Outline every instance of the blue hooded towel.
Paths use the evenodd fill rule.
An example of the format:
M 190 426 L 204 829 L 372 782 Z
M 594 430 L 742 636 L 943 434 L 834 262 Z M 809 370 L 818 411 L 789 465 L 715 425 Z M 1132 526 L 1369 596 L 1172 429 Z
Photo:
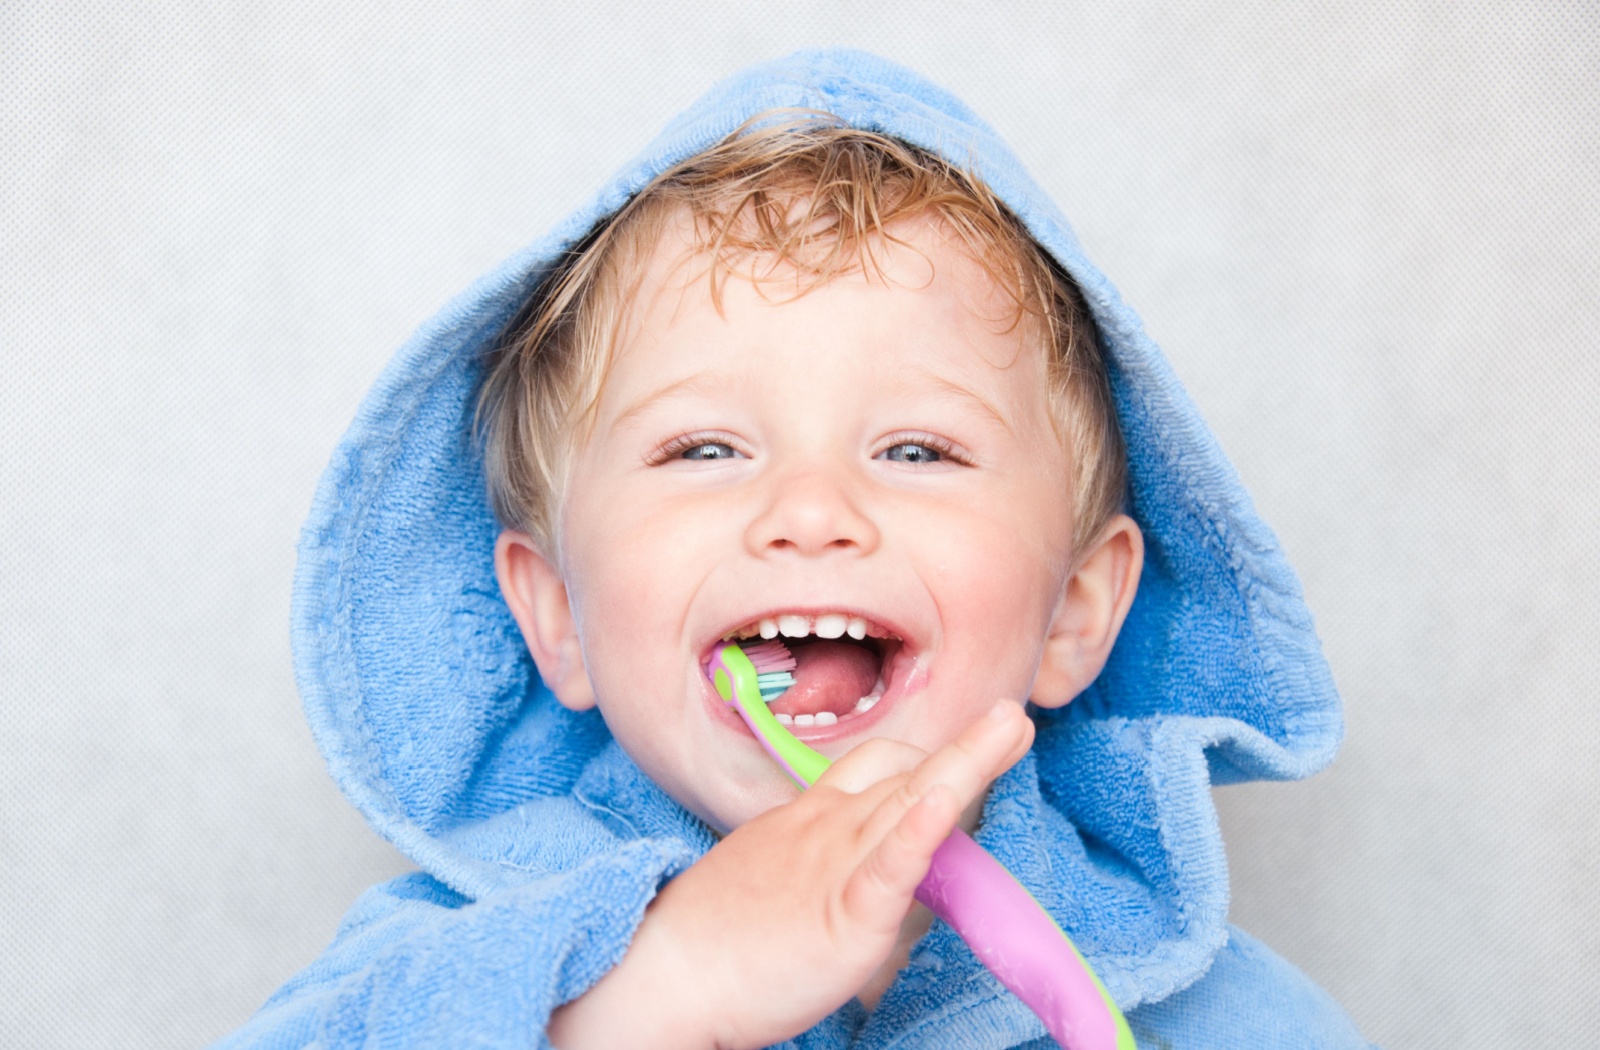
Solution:
M 484 354 L 557 257 L 666 168 L 719 142 L 752 115 L 779 107 L 812 108 L 941 154 L 979 174 L 1081 287 L 1102 337 L 1129 459 L 1131 509 L 1146 537 L 1147 561 L 1137 600 L 1105 671 L 1088 691 L 1059 712 L 1039 712 L 1036 747 L 992 788 L 978 837 L 1050 911 L 1093 964 L 1144 1047 L 1346 1047 L 1366 1045 L 1329 997 L 1227 921 L 1227 873 L 1210 784 L 1307 776 L 1330 761 L 1342 732 L 1338 700 L 1294 576 L 1203 422 L 1133 313 L 1084 255 L 1065 221 L 987 125 L 953 97 L 904 69 L 859 51 L 805 52 L 734 76 L 693 105 L 567 222 L 466 291 L 403 346 L 367 398 L 324 474 L 301 544 L 292 618 L 297 674 L 309 721 L 335 779 L 372 824 L 422 869 L 363 895 L 323 957 L 293 979 L 225 1046 L 539 1046 L 551 1010 L 581 994 L 620 959 L 652 895 L 712 845 L 712 833 L 648 780 L 612 740 L 598 713 L 565 711 L 541 684 L 496 584 L 491 556 L 497 531 L 470 427 Z M 993 979 L 949 928 L 937 922 L 872 1014 L 853 1001 L 788 1047 L 1047 1047 L 1043 1026 Z

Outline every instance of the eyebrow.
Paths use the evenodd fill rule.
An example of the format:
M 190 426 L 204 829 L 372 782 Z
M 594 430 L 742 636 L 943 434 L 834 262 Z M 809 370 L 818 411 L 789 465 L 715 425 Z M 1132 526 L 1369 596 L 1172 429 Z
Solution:
M 707 372 L 699 372 L 673 382 L 641 397 L 618 414 L 613 426 L 619 428 L 662 402 L 697 391 L 701 388 L 731 382 Z M 935 373 L 925 373 L 925 380 L 940 392 L 953 395 L 959 400 L 971 403 L 1009 434 L 1015 433 L 1011 423 L 993 402 L 976 391 Z M 906 383 L 911 388 L 921 383 Z
M 969 388 L 935 373 L 929 373 L 928 378 L 934 386 L 948 393 L 956 395 L 959 399 L 972 402 L 986 415 L 990 417 L 1009 434 L 1015 434 L 1011 424 L 995 404 L 977 392 Z
M 620 429 L 633 418 L 643 414 L 656 405 L 664 401 L 696 391 L 700 387 L 714 385 L 720 381 L 707 372 L 698 372 L 647 394 L 631 404 L 617 416 L 613 426 Z

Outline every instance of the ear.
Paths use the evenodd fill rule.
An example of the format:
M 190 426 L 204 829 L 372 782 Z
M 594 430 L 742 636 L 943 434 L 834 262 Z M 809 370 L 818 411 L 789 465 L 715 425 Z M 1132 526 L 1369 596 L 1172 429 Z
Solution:
M 562 705 L 576 712 L 595 706 L 596 698 L 584 665 L 578 633 L 567 590 L 558 572 L 527 534 L 507 529 L 499 535 L 495 547 L 495 568 L 501 591 L 518 625 L 542 679 Z
M 1128 515 L 1117 515 L 1104 528 L 1091 547 L 1082 554 L 1058 605 L 1046 641 L 1044 653 L 1031 698 L 1039 707 L 1063 707 L 1086 688 L 1103 668 L 1134 599 L 1142 567 L 1144 551 L 1142 532 Z

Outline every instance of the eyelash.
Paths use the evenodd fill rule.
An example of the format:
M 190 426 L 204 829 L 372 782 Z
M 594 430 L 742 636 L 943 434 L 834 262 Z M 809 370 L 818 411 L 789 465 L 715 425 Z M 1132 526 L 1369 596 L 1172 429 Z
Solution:
M 938 454 L 941 462 L 948 462 L 962 466 L 972 466 L 972 461 L 965 451 L 948 439 L 936 435 L 920 432 L 905 432 L 891 435 L 880 446 L 873 458 L 878 458 L 894 448 L 910 445 L 924 447 Z
M 875 460 L 894 448 L 908 445 L 924 447 L 938 454 L 940 462 L 948 462 L 962 466 L 972 466 L 971 458 L 952 441 L 936 435 L 920 432 L 904 432 L 890 435 L 872 456 Z M 663 465 L 678 459 L 691 449 L 710 444 L 724 445 L 733 449 L 736 454 L 749 455 L 727 434 L 700 431 L 681 435 L 665 442 L 652 453 L 647 461 L 650 466 Z
M 729 435 L 712 432 L 693 432 L 673 438 L 659 446 L 646 461 L 653 466 L 663 465 L 677 459 L 690 449 L 709 444 L 716 444 L 728 446 L 741 455 L 745 454 L 736 442 L 730 439 Z

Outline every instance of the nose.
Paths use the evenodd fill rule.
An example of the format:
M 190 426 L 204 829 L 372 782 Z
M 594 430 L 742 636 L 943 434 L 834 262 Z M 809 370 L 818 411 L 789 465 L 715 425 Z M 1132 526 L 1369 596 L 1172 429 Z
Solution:
M 746 542 L 752 554 L 763 555 L 777 551 L 789 551 L 805 556 L 816 556 L 834 552 L 869 553 L 877 548 L 880 536 L 877 526 L 862 510 L 844 482 L 822 471 L 813 470 L 774 479 L 763 508 L 751 521 L 746 530 Z

